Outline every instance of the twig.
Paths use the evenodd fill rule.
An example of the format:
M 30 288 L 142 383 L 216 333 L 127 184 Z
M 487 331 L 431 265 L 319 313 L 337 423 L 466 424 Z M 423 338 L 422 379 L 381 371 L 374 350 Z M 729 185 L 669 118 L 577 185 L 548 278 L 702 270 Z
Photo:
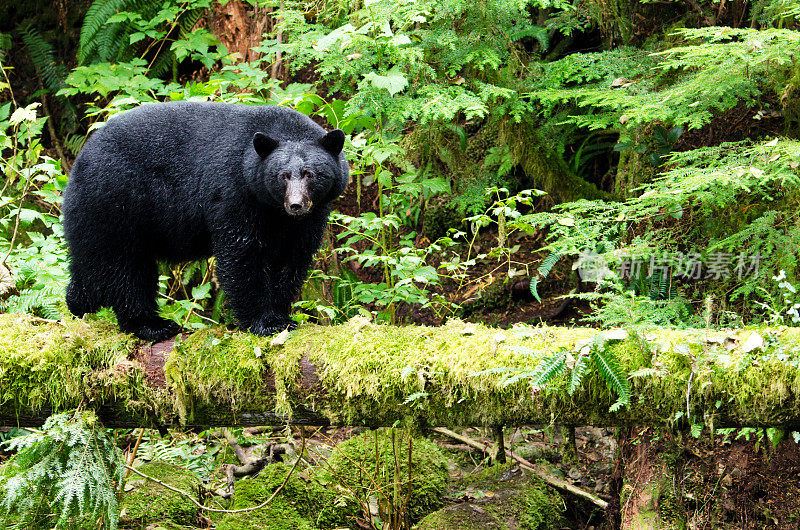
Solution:
M 145 430 L 144 428 L 140 428 L 138 436 L 130 455 L 128 459 L 127 465 L 132 466 L 134 462 L 137 452 Z M 130 469 L 126 469 L 126 471 L 120 484 L 118 495 L 118 501 L 121 501 L 124 489 L 125 482 L 130 475 L 131 471 Z
M 282 52 L 280 48 L 277 49 L 275 62 L 272 65 L 270 79 L 277 79 L 278 71 L 281 66 L 282 60 Z M 277 43 L 280 47 L 283 41 L 283 31 L 280 29 L 277 33 Z M 278 10 L 282 11 L 284 7 L 284 0 L 280 0 Z M 282 18 L 278 18 L 276 25 L 282 23 Z
M 609 506 L 607 502 L 592 494 L 565 481 L 544 472 L 527 460 L 506 449 L 506 454 L 518 462 L 523 467 L 529 470 L 548 484 L 556 488 L 573 494 L 591 502 L 604 510 Z M 482 451 L 485 449 L 484 445 L 469 438 L 458 434 L 451 430 L 438 427 L 431 430 L 453 438 Z
M 240 513 L 254 511 L 262 508 L 270 503 L 285 486 L 289 479 L 293 474 L 302 459 L 298 458 L 280 485 L 266 501 L 256 506 L 234 510 L 218 509 L 205 506 L 199 502 L 191 495 L 184 491 L 169 485 L 160 480 L 145 474 L 126 464 L 125 467 L 132 472 L 165 488 L 181 495 L 187 498 L 201 510 L 218 513 Z M 304 453 L 306 441 L 303 427 L 301 427 L 301 433 L 302 445 L 300 455 Z

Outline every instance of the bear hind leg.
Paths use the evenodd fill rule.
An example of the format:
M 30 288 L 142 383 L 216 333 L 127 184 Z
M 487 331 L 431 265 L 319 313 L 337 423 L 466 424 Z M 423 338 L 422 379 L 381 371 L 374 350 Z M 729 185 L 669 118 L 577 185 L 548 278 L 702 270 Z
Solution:
M 73 271 L 70 281 L 66 289 L 66 303 L 69 310 L 75 317 L 82 318 L 85 314 L 96 312 L 101 306 L 100 302 L 97 300 L 93 291 L 88 289 L 80 274 Z
M 109 303 L 117 316 L 119 326 L 122 331 L 133 334 L 146 341 L 160 342 L 175 336 L 180 330 L 180 326 L 176 323 L 158 316 L 156 300 L 157 288 L 157 268 L 155 262 L 149 263 L 138 263 L 131 260 L 122 271 L 118 270 L 112 278 L 113 284 L 108 284 Z

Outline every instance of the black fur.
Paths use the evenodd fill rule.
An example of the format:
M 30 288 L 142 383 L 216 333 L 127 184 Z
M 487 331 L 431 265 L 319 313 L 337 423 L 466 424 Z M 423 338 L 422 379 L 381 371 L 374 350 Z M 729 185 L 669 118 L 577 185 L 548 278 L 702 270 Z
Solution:
M 65 235 L 70 247 L 71 281 L 67 289 L 67 306 L 78 317 L 107 305 L 114 309 L 121 329 L 146 340 L 159 341 L 176 334 L 180 327 L 156 315 L 157 261 L 181 262 L 215 255 L 218 276 L 241 326 L 263 336 L 294 325 L 288 316 L 290 305 L 305 280 L 313 253 L 319 248 L 329 213 L 329 203 L 343 192 L 349 180 L 348 164 L 341 150 L 345 135 L 339 130 L 327 132 L 303 114 L 281 106 L 252 106 L 212 103 L 175 102 L 145 105 L 115 117 L 89 138 L 76 160 L 64 195 L 63 208 Z

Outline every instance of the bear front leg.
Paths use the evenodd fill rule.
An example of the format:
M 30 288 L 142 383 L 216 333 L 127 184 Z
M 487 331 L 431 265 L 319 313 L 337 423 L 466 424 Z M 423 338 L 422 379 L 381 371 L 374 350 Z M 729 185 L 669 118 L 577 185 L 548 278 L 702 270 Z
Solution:
M 293 329 L 296 325 L 288 316 L 288 304 L 283 305 L 281 296 L 276 296 L 273 288 L 279 275 L 275 274 L 271 269 L 263 251 L 255 241 L 243 243 L 243 239 L 239 238 L 235 248 L 226 245 L 218 247 L 215 251 L 217 263 L 217 275 L 232 307 L 241 327 L 254 334 L 261 335 L 270 335 L 289 328 Z

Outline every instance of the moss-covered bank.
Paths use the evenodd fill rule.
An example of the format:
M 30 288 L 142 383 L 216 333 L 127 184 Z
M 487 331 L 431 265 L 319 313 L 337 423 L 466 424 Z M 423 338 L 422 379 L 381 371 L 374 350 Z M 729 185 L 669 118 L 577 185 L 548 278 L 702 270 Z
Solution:
M 455 485 L 459 488 L 460 497 L 475 497 L 472 501 L 455 504 L 428 515 L 418 524 L 418 530 L 475 530 L 484 529 L 509 530 L 513 529 L 528 530 L 552 530 L 563 528 L 563 501 L 558 493 L 553 491 L 536 478 L 528 475 L 524 470 L 508 464 L 491 467 L 476 475 L 466 478 Z
M 345 528 L 352 525 L 352 520 L 359 512 L 355 502 L 346 498 L 343 491 L 333 487 L 327 487 L 320 482 L 317 477 L 303 477 L 293 474 L 289 478 L 279 495 L 264 508 L 254 511 L 227 514 L 223 516 L 216 526 L 217 530 L 303 530 Z M 244 509 L 259 505 L 269 498 L 278 488 L 290 471 L 290 466 L 282 464 L 271 464 L 263 469 L 257 477 L 241 480 L 236 483 L 231 509 Z M 314 473 L 314 467 L 306 473 Z
M 190 425 L 277 424 L 285 422 L 389 425 L 398 420 L 420 420 L 439 425 L 547 423 L 577 424 L 664 423 L 680 415 L 713 424 L 800 427 L 800 328 L 778 327 L 724 331 L 702 330 L 647 330 L 607 343 L 632 381 L 633 398 L 629 409 L 611 414 L 608 407 L 617 399 L 596 376 L 587 376 L 580 391 L 568 396 L 566 377 L 532 396 L 526 380 L 507 385 L 503 382 L 510 372 L 533 369 L 542 358 L 563 347 L 573 351 L 599 332 L 590 328 L 518 327 L 505 331 L 453 320 L 442 328 L 377 325 L 358 319 L 334 327 L 302 326 L 283 344 L 272 346 L 271 339 L 218 328 L 198 332 L 176 343 L 163 369 L 164 385 L 158 386 L 134 357 L 137 342 L 101 321 L 47 322 L 17 315 L 0 315 L 0 424 L 31 423 L 49 413 L 82 403 L 94 405 L 107 426 L 182 423 Z M 141 360 L 146 347 L 135 357 Z
M 138 475 L 131 475 L 126 484 L 126 490 L 121 507 L 121 527 L 126 528 L 142 528 L 156 522 L 167 522 L 177 525 L 193 525 L 197 522 L 199 509 L 193 502 L 180 494 L 169 490 Z M 165 462 L 152 462 L 139 466 L 139 471 L 187 493 L 196 495 L 200 481 L 191 471 Z

